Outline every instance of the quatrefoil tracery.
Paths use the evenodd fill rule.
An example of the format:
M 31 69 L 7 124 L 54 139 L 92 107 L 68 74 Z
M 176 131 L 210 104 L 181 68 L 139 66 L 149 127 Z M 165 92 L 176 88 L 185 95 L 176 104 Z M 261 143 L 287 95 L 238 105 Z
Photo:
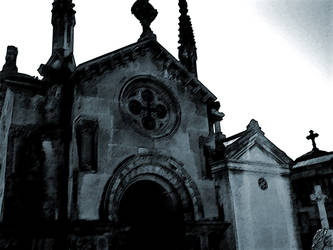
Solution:
M 153 130 L 162 127 L 165 122 L 168 112 L 166 107 L 154 94 L 151 90 L 142 88 L 134 95 L 129 98 L 128 106 L 129 110 L 134 116 L 138 116 L 140 120 L 143 127 L 148 130 Z
M 136 131 L 145 136 L 153 138 L 160 138 L 168 135 L 174 132 L 178 126 L 180 121 L 180 109 L 177 101 L 168 88 L 164 86 L 164 83 L 152 77 L 148 76 L 149 77 L 138 77 L 128 82 L 124 87 L 120 95 L 120 106 L 123 117 L 125 121 L 130 123 Z

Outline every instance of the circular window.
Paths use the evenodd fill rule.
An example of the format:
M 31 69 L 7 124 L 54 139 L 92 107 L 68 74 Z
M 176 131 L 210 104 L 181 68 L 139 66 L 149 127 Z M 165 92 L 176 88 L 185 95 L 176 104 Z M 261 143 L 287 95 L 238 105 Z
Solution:
M 159 138 L 167 135 L 173 132 L 177 128 L 180 119 L 179 106 L 175 99 L 161 83 L 154 79 L 146 77 L 142 77 L 131 81 L 125 86 L 120 96 L 120 104 L 122 113 L 126 121 L 129 121 L 140 134 L 154 138 Z
M 258 183 L 259 187 L 263 190 L 266 190 L 268 188 L 268 184 L 265 178 L 260 178 L 258 179 Z

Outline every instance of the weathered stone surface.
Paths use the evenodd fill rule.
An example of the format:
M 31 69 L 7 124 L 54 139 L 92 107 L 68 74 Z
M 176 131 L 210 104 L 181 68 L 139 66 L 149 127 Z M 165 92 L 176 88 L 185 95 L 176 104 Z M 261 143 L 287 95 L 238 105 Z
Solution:
M 237 242 L 237 249 L 299 249 L 294 219 L 289 178 L 289 170 L 288 165 L 291 161 L 284 153 L 279 151 L 275 146 L 264 137 L 263 133 L 257 125 L 254 131 L 253 126 L 249 126 L 247 131 L 239 136 L 240 138 L 226 147 L 226 160 L 217 162 L 213 170 L 215 176 L 219 177 L 219 201 L 223 204 L 225 220 L 231 221 L 234 233 L 233 236 L 229 230 L 226 236 Z M 251 121 L 250 125 L 255 123 Z
M 333 248 L 333 230 L 323 229 L 319 229 L 316 233 L 313 239 L 312 244 L 312 249 L 315 250 L 323 249 L 326 250 L 332 250 Z

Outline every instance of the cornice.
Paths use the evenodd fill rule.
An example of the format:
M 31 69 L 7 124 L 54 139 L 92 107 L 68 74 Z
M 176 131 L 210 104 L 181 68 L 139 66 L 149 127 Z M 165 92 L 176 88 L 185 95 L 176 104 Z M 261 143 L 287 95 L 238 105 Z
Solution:
M 8 74 L 1 74 L 0 77 L 0 84 L 12 89 L 14 91 L 18 89 L 22 90 L 26 90 L 38 93 L 39 94 L 45 94 L 49 86 L 46 81 L 42 81 L 34 77 L 25 74 L 19 73 L 12 73 Z
M 84 63 L 78 66 L 72 77 L 76 83 L 85 80 L 89 80 L 102 74 L 107 71 L 112 71 L 117 68 L 125 65 L 136 60 L 136 59 L 145 55 L 149 52 L 151 52 L 154 60 L 163 61 L 163 70 L 167 71 L 171 79 L 174 79 L 183 83 L 184 87 L 190 88 L 192 93 L 200 99 L 204 103 L 209 103 L 217 100 L 216 96 L 212 93 L 197 79 L 195 75 L 189 72 L 185 67 L 154 39 L 147 39 L 149 40 L 140 41 L 110 53 L 106 54 Z
M 292 159 L 288 157 L 285 153 L 272 143 L 269 139 L 265 137 L 263 132 L 260 130 L 249 130 L 244 131 L 240 134 L 240 138 L 226 147 L 226 154 L 228 159 L 238 160 L 242 155 L 249 151 L 252 147 L 256 146 L 263 151 L 267 153 L 276 161 L 282 165 L 288 165 L 288 166 L 292 164 Z
M 244 172 L 263 173 L 275 175 L 277 174 L 280 175 L 290 175 L 290 170 L 288 165 L 282 165 L 276 164 L 266 163 L 255 161 L 251 161 L 229 160 L 223 160 L 225 161 L 220 161 L 213 164 L 212 167 L 212 173 L 215 175 L 221 172 L 227 171 L 238 172 Z

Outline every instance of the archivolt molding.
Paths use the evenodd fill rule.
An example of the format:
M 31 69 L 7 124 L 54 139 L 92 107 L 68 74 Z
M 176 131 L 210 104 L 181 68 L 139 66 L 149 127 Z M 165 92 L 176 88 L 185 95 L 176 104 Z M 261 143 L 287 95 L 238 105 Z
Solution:
M 154 154 L 148 154 L 129 157 L 117 168 L 108 182 L 105 189 L 100 210 L 101 217 L 113 222 L 118 222 L 118 211 L 121 199 L 127 188 L 136 182 L 142 180 L 151 180 L 161 185 L 169 193 L 172 200 L 176 202 L 178 201 L 182 206 L 185 220 L 198 220 L 204 217 L 202 203 L 198 189 L 190 176 L 183 167 L 183 164 L 170 157 Z

